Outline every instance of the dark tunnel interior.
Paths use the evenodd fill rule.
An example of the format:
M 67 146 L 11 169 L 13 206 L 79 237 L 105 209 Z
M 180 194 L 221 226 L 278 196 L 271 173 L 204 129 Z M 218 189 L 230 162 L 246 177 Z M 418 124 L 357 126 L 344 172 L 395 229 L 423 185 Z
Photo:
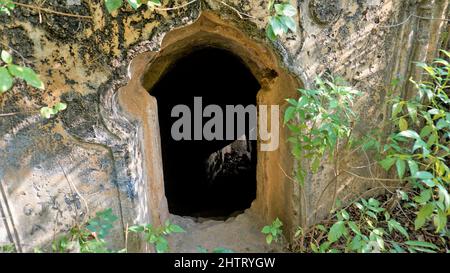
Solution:
M 252 73 L 239 57 L 226 50 L 210 47 L 202 47 L 194 50 L 174 62 L 149 92 L 157 99 L 161 141 L 165 190 L 170 213 L 182 216 L 225 219 L 250 207 L 251 203 L 256 197 L 256 154 L 257 144 L 255 140 L 248 140 L 248 117 L 246 131 L 246 140 L 233 141 L 229 140 L 183 140 L 177 141 L 172 138 L 171 129 L 173 124 L 180 117 L 170 117 L 173 107 L 180 104 L 187 105 L 191 110 L 191 131 L 194 131 L 194 97 L 201 97 L 203 108 L 212 104 L 219 105 L 225 114 L 225 105 L 256 105 L 256 96 L 261 86 Z M 202 117 L 203 125 L 211 118 Z

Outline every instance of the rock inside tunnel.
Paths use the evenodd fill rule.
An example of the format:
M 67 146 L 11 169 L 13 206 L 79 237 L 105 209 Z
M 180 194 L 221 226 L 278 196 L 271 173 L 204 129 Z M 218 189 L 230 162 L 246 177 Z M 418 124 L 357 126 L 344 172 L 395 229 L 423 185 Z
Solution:
M 169 212 L 177 215 L 207 218 L 214 217 L 224 218 L 249 208 L 252 202 L 256 197 L 256 184 L 257 140 L 250 140 L 249 134 L 251 129 L 249 123 L 250 115 L 246 115 L 245 135 L 238 135 L 236 126 L 238 117 L 234 116 L 235 140 L 225 140 L 226 106 L 243 106 L 256 105 L 256 96 L 260 86 L 256 79 L 240 58 L 225 50 L 209 47 L 204 47 L 193 50 L 188 54 L 174 62 L 149 92 L 157 99 L 162 151 L 165 191 L 169 207 Z M 223 139 L 203 140 L 195 140 L 194 98 L 201 98 L 202 110 L 209 105 L 218 105 L 223 111 L 223 128 L 214 128 L 213 131 L 222 129 Z M 175 140 L 171 133 L 172 126 L 180 118 L 171 116 L 172 109 L 177 105 L 186 105 L 191 111 L 191 140 Z M 210 117 L 202 117 L 202 126 L 212 118 L 214 114 Z

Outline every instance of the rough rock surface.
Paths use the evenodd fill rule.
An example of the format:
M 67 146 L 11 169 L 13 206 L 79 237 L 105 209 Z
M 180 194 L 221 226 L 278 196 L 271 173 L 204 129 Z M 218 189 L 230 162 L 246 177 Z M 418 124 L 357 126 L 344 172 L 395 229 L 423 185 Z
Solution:
M 199 246 L 204 248 L 211 252 L 216 248 L 225 248 L 234 252 L 241 253 L 257 253 L 278 252 L 282 251 L 282 247 L 276 243 L 270 246 L 266 245 L 265 236 L 261 236 L 261 223 L 259 218 L 248 210 L 246 212 L 235 217 L 231 217 L 225 221 L 218 221 L 206 219 L 197 219 L 172 215 L 171 220 L 175 223 L 185 228 L 186 233 L 177 234 L 171 237 L 171 252 L 191 253 L 195 253 L 199 252 Z

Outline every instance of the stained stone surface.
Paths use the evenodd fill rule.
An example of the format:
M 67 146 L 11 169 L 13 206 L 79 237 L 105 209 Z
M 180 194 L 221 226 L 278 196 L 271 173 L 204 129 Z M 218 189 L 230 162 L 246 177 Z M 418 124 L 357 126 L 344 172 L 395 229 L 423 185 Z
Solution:
M 338 17 L 341 13 L 341 0 L 310 0 L 310 9 L 313 19 L 320 24 L 329 24 L 334 22 Z

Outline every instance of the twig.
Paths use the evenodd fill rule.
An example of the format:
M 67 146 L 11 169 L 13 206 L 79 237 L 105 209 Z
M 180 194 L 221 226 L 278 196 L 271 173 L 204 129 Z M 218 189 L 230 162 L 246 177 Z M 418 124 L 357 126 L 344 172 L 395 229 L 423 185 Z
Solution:
M 258 19 L 258 18 L 248 14 L 244 13 L 240 11 L 228 4 L 220 0 L 214 0 L 225 6 L 231 9 L 238 14 L 238 16 L 242 19 L 247 19 L 249 18 L 254 19 Z M 248 18 L 246 18 L 242 17 L 244 16 Z
M 282 168 L 280 163 L 278 161 L 278 165 L 279 167 L 282 171 L 285 176 L 292 181 L 296 183 L 297 183 L 299 182 L 287 174 L 283 168 Z
M 335 177 L 334 188 L 332 203 L 331 208 L 332 211 L 334 209 L 337 197 L 338 186 L 339 168 L 339 145 L 339 139 L 337 139 L 337 141 L 334 154 L 335 154 L 334 163 L 334 173 Z
M 368 165 L 358 166 L 352 166 L 348 164 L 347 163 L 347 167 L 349 167 L 351 169 L 364 169 L 377 164 L 377 162 L 372 162 L 372 163 Z
M 2 45 L 8 48 L 15 53 L 22 59 L 23 63 L 33 64 L 33 62 L 32 62 L 27 59 L 18 51 L 13 48 L 7 44 L 3 42 L 0 42 Z
M 369 173 L 371 177 L 371 179 L 375 182 L 379 182 L 380 185 L 384 187 L 385 187 L 385 188 L 389 193 L 394 194 L 394 193 L 384 186 L 387 186 L 385 185 L 380 181 L 376 181 L 372 171 L 372 169 L 370 165 L 371 163 L 366 151 L 363 148 L 362 150 L 363 152 L 369 165 L 368 167 Z
M 398 201 L 396 202 L 398 207 L 407 220 L 413 225 L 414 225 L 414 223 L 405 212 L 402 207 L 400 203 Z
M 374 178 L 364 177 L 356 174 L 347 170 L 342 170 L 345 172 L 353 176 L 363 180 L 368 180 L 372 181 L 374 180 L 378 181 L 393 182 L 404 182 L 404 180 L 398 179 L 379 178 Z
M 63 12 L 59 12 L 51 9 L 40 7 L 33 5 L 26 4 L 15 2 L 13 1 L 12 3 L 18 6 L 19 6 L 30 9 L 35 10 L 42 12 L 54 14 L 68 17 L 72 17 L 82 19 L 93 19 L 93 17 L 92 16 L 88 16 L 76 14 L 67 13 Z

